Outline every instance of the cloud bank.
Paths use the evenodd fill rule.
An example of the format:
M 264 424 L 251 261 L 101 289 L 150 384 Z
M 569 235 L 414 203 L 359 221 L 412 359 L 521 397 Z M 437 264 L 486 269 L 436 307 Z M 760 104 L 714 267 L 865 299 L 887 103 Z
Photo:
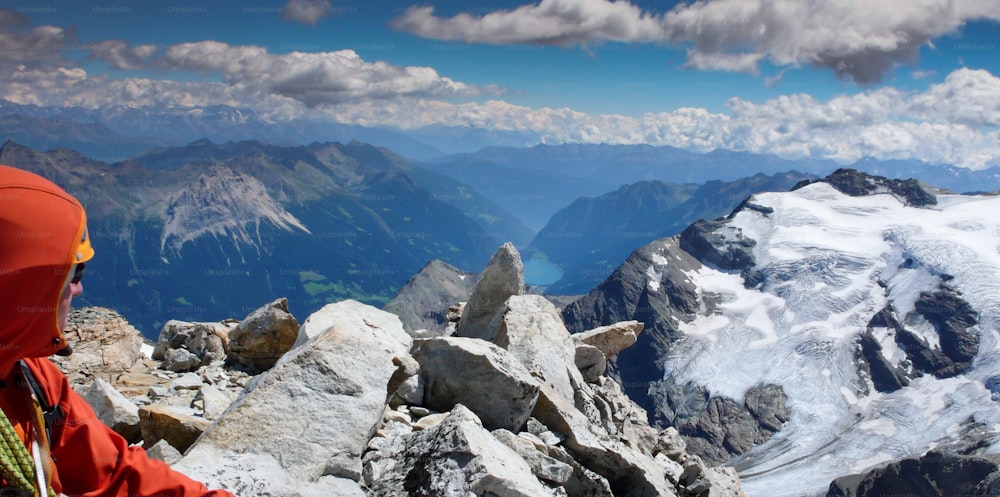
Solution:
M 331 12 L 332 6 L 328 0 L 290 0 L 283 9 L 283 15 L 285 19 L 296 21 L 308 25 L 314 25 Z
M 996 130 L 1000 113 L 1000 79 L 983 70 L 958 69 L 941 82 L 917 94 L 886 88 L 820 101 L 807 94 L 788 95 L 758 103 L 735 98 L 728 101 L 728 113 L 713 113 L 701 108 L 683 108 L 670 112 L 646 114 L 640 117 L 586 114 L 569 109 L 530 108 L 499 101 L 460 104 L 423 100 L 402 105 L 355 105 L 338 107 L 331 110 L 338 120 L 370 126 L 392 125 L 413 128 L 436 124 L 536 133 L 547 143 L 594 143 L 666 145 L 706 152 L 717 148 L 773 154 L 788 158 L 825 158 L 847 163 L 869 156 L 881 159 L 913 159 L 978 168 L 1000 165 L 1000 131 Z
M 424 38 L 492 44 L 588 45 L 607 41 L 640 43 L 663 42 L 687 48 L 687 65 L 692 68 L 757 73 L 761 62 L 767 60 L 778 66 L 812 65 L 829 69 L 842 78 L 865 84 L 880 83 L 895 65 L 915 61 L 921 47 L 933 38 L 957 31 L 968 20 L 985 19 L 1000 20 L 1000 0 L 829 0 L 804 2 L 800 0 L 716 0 L 682 4 L 663 14 L 645 12 L 625 0 L 614 2 L 607 0 L 542 0 L 537 4 L 476 16 L 464 13 L 448 18 L 435 17 L 433 7 L 413 7 L 391 22 L 395 28 Z
M 379 100 L 400 97 L 424 97 L 445 98 L 477 95 L 481 93 L 500 93 L 498 88 L 479 88 L 441 76 L 432 67 L 398 66 L 379 61 L 366 63 L 354 50 L 311 53 L 295 52 L 279 55 L 269 54 L 265 48 L 251 45 L 236 46 L 214 41 L 178 44 L 169 48 L 159 62 L 167 68 L 219 73 L 227 84 L 235 88 L 249 88 L 294 99 L 310 107 L 362 100 Z

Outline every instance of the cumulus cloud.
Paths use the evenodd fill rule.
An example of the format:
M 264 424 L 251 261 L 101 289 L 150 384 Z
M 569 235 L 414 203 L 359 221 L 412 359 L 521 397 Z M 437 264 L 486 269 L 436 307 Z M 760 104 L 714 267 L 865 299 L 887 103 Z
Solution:
M 926 91 L 913 98 L 908 111 L 918 118 L 940 122 L 959 123 L 974 127 L 993 126 L 1000 126 L 1000 79 L 984 70 L 974 70 L 962 68 L 953 72 L 942 83 L 933 85 Z
M 51 26 L 39 26 L 29 29 L 25 28 L 29 22 L 25 16 L 9 10 L 0 10 L 0 64 L 22 65 L 58 64 L 64 60 L 59 52 L 76 44 L 76 37 L 73 31 Z
M 332 10 L 332 6 L 328 0 L 289 0 L 283 9 L 283 15 L 287 19 L 310 25 L 314 25 L 320 20 L 328 15 Z
M 281 55 L 269 54 L 265 48 L 254 46 L 236 46 L 214 41 L 197 42 L 170 46 L 160 62 L 170 68 L 220 73 L 227 83 L 261 88 L 268 92 L 295 99 L 311 107 L 368 99 L 385 99 L 399 97 L 431 97 L 444 98 L 500 92 L 496 87 L 480 88 L 441 76 L 432 67 L 398 66 L 379 61 L 366 63 L 354 50 L 311 53 L 295 52 Z
M 155 53 L 158 48 L 154 45 L 143 45 L 133 46 L 127 42 L 122 40 L 107 40 L 89 45 L 90 53 L 90 57 L 107 62 L 110 67 L 117 69 L 137 69 L 143 67 L 147 59 Z
M 512 11 L 496 11 L 483 16 L 472 16 L 464 12 L 448 19 L 434 17 L 434 7 L 413 7 L 391 22 L 395 28 L 428 38 L 493 44 L 526 43 L 568 46 L 606 40 L 611 41 L 650 42 L 662 39 L 662 30 L 659 19 L 626 2 L 609 2 L 605 0 L 542 0 L 541 4 L 524 6 Z
M 867 0 L 833 0 L 804 2 L 798 0 L 705 0 L 679 5 L 662 15 L 645 12 L 625 0 L 614 2 L 607 0 L 541 0 L 540 3 L 478 16 L 462 13 L 450 18 L 435 17 L 433 7 L 413 7 L 391 22 L 395 28 L 426 38 L 496 44 L 524 43 L 569 46 L 609 41 L 642 43 L 667 42 L 688 48 L 688 66 L 692 68 L 756 73 L 763 59 L 780 66 L 813 65 L 828 68 L 840 77 L 864 84 L 878 83 L 897 65 L 914 61 L 921 47 L 936 37 L 959 30 L 966 21 L 977 19 L 1000 20 L 1000 0 L 888 0 L 873 3 Z

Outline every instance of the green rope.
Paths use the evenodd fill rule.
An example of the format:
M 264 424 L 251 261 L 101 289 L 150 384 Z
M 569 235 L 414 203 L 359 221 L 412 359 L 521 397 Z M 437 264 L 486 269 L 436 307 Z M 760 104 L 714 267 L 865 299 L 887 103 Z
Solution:
M 0 410 L 0 474 L 11 485 L 31 493 L 35 496 L 36 482 L 36 476 L 34 460 L 17 434 L 7 415 Z M 49 497 L 57 497 L 50 484 L 46 492 Z
M 34 492 L 36 486 L 34 482 L 35 473 L 33 460 L 15 430 L 7 416 L 3 413 L 0 417 L 0 470 L 9 484 L 29 492 Z

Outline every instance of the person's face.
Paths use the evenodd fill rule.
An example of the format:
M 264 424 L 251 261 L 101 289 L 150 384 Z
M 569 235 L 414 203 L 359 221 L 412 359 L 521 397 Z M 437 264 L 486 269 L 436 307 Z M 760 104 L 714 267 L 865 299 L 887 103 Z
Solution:
M 69 280 L 63 289 L 58 306 L 58 322 L 60 327 L 60 331 L 64 331 L 68 324 L 68 315 L 72 298 L 81 295 L 83 290 L 82 282 L 79 276 L 82 276 L 82 269 L 73 268 L 75 276 Z

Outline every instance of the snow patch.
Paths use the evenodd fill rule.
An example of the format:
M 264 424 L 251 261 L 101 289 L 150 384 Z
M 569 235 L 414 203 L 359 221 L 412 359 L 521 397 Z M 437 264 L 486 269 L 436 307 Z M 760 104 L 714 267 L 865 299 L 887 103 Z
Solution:
M 654 266 L 650 265 L 647 269 L 646 274 L 649 279 L 648 282 L 648 286 L 650 290 L 655 292 L 659 291 L 662 274 L 656 271 Z

